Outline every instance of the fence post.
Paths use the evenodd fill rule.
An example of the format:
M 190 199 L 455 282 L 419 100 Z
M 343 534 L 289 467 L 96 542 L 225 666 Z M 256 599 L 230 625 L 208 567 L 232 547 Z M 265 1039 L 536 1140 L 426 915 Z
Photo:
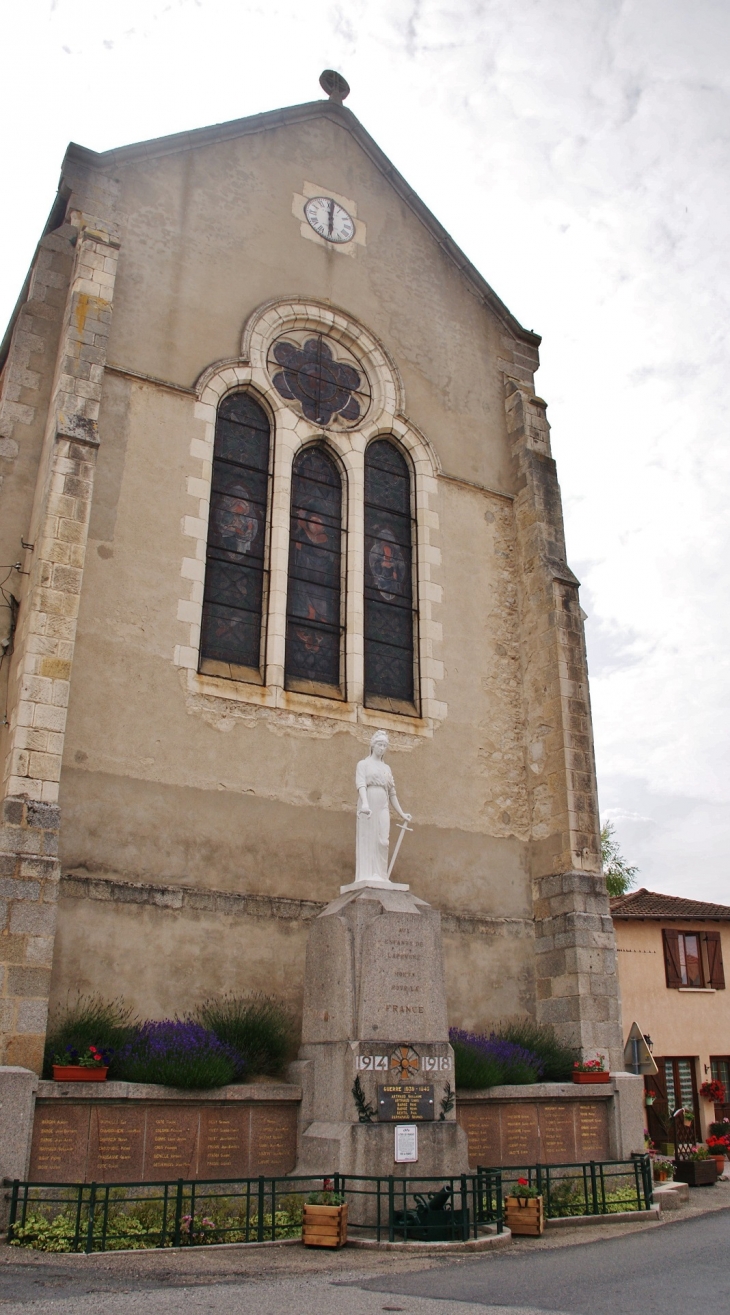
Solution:
M 388 1221 L 389 1237 L 390 1242 L 394 1242 L 394 1178 L 392 1174 L 388 1178 L 388 1203 L 389 1217 Z
M 551 1217 L 551 1185 L 550 1168 L 548 1164 L 545 1167 L 546 1189 L 545 1193 L 546 1203 L 546 1217 Z
M 463 1173 L 460 1178 L 461 1213 L 462 1217 L 462 1227 L 461 1232 L 463 1241 L 467 1241 L 469 1237 L 468 1216 L 468 1201 L 467 1176 Z
M 84 1188 L 83 1184 L 78 1184 L 76 1219 L 73 1246 L 74 1253 L 78 1250 L 80 1240 L 81 1218 L 83 1203 L 83 1196 Z
M 9 1243 L 12 1238 L 12 1232 L 16 1217 L 20 1183 L 19 1179 L 13 1179 L 11 1199 L 7 1239 Z
M 651 1160 L 649 1153 L 642 1156 L 644 1190 L 646 1209 L 649 1209 L 653 1200 L 653 1178 Z
M 642 1197 L 643 1194 L 640 1187 L 640 1172 L 639 1157 L 635 1155 L 632 1156 L 633 1163 L 637 1201 L 637 1209 L 643 1210 Z M 642 1164 L 641 1169 L 641 1177 L 644 1177 Z
M 592 1201 L 592 1213 L 595 1215 L 599 1214 L 598 1203 L 596 1169 L 595 1161 L 591 1160 L 590 1163 L 591 1187 Z
M 258 1215 L 257 1240 L 260 1242 L 264 1241 L 264 1221 L 265 1199 L 265 1179 L 262 1174 L 258 1180 Z
M 175 1214 L 173 1240 L 173 1246 L 178 1247 L 181 1245 L 181 1230 L 183 1203 L 183 1189 L 184 1179 L 178 1179 L 177 1184 Z
M 271 1217 L 272 1221 L 271 1226 L 271 1241 L 275 1241 L 276 1215 L 276 1178 L 272 1178 L 271 1183 Z
M 93 1249 L 93 1237 L 94 1217 L 97 1183 L 91 1182 L 89 1201 L 87 1231 L 85 1250 L 87 1254 L 91 1253 Z
M 496 1187 L 497 1232 L 500 1235 L 503 1231 L 503 1205 L 502 1182 L 501 1170 L 495 1175 Z M 490 1191 L 490 1204 L 491 1202 L 491 1189 Z

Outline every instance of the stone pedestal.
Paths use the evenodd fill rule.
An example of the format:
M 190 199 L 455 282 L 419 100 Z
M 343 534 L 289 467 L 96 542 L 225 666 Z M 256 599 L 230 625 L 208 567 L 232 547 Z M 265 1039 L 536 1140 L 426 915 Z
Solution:
M 10 1194 L 9 1184 L 15 1179 L 26 1180 L 29 1165 L 35 1096 L 39 1080 L 34 1072 L 18 1066 L 2 1066 L 0 1070 L 0 1229 L 6 1226 Z
M 449 1046 L 439 913 L 408 891 L 367 885 L 347 892 L 331 903 L 311 925 L 306 962 L 302 1049 L 292 1073 L 303 1088 L 297 1173 L 425 1177 L 457 1175 L 468 1170 L 467 1139 L 454 1117 L 454 1054 Z M 400 1104 L 408 1087 L 416 1087 L 411 1103 L 418 1115 L 401 1120 L 418 1124 L 418 1160 L 414 1163 L 395 1163 L 395 1123 L 378 1116 Z M 383 1086 L 397 1089 L 382 1098 Z

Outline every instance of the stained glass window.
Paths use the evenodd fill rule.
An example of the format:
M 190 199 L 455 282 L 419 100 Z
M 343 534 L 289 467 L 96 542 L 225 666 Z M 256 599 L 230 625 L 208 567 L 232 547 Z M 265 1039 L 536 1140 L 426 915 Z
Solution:
M 257 669 L 261 666 L 261 638 L 264 583 L 264 562 L 269 472 L 270 428 L 266 414 L 252 397 L 243 392 L 228 396 L 219 408 L 216 426 L 201 638 L 201 659 Z
M 301 682 L 339 689 L 341 684 L 342 625 L 341 620 L 342 519 L 342 483 L 336 463 L 323 447 L 310 447 L 299 453 L 293 466 L 287 610 L 286 653 L 286 679 L 288 687 L 301 686 Z
M 412 547 L 414 540 L 409 469 L 405 458 L 389 440 L 376 440 L 367 447 L 365 458 L 365 546 L 364 625 L 365 701 L 414 704 L 414 643 L 415 623 L 412 570 Z
M 324 428 L 346 428 L 362 421 L 370 404 L 369 384 L 366 375 L 353 356 L 341 344 L 328 341 L 322 336 L 295 330 L 272 345 L 268 362 L 273 384 L 280 396 L 291 402 L 311 422 Z

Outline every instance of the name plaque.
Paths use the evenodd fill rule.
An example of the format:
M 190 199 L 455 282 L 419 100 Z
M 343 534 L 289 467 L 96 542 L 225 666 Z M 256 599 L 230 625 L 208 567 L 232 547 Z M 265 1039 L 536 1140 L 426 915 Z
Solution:
M 419 1121 L 434 1120 L 434 1086 L 424 1084 L 406 1084 L 401 1083 L 390 1085 L 378 1085 L 378 1117 L 380 1121 L 412 1123 Z

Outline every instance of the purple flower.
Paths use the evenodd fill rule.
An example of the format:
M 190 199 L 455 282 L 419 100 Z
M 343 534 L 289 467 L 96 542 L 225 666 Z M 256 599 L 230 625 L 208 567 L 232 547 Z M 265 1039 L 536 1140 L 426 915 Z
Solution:
M 544 1074 L 544 1063 L 536 1053 L 514 1042 L 498 1037 L 495 1033 L 485 1034 L 478 1034 L 455 1028 L 450 1028 L 449 1033 L 450 1041 L 468 1047 L 501 1067 L 504 1071 L 504 1081 L 508 1082 L 513 1079 L 512 1075 L 517 1071 L 529 1069 L 534 1072 L 534 1080 L 538 1080 Z M 524 1081 L 524 1077 L 517 1080 Z
M 145 1023 L 139 1027 L 115 1057 L 115 1076 L 131 1081 L 150 1082 L 188 1088 L 218 1087 L 232 1081 L 243 1069 L 242 1059 L 234 1048 L 222 1042 L 209 1030 L 188 1018 Z

